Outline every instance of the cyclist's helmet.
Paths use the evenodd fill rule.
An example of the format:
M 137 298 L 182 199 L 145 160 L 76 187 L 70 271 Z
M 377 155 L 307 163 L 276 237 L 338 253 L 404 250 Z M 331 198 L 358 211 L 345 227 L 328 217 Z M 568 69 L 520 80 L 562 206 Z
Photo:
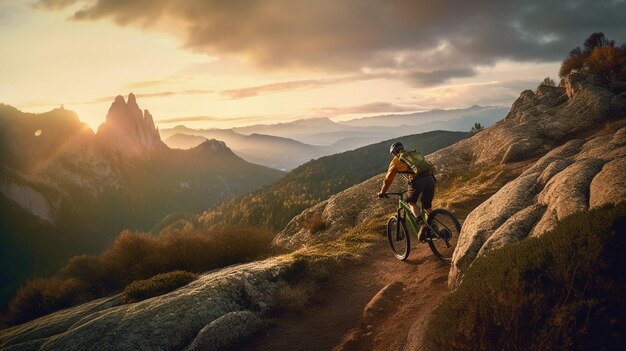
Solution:
M 398 153 L 399 151 L 404 149 L 404 148 L 401 142 L 395 142 L 391 145 L 390 149 L 390 153 L 393 154 Z

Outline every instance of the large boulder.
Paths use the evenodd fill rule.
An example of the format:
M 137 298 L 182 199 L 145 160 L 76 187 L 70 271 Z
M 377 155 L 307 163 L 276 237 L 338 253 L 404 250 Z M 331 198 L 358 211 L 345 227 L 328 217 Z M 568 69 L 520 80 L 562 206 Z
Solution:
M 192 343 L 185 351 L 217 351 L 231 348 L 241 342 L 248 339 L 258 331 L 262 325 L 262 321 L 257 315 L 250 311 L 238 311 L 228 313 L 211 322 L 200 331 Z
M 182 350 L 197 339 L 196 345 L 206 343 L 207 338 L 217 345 L 229 345 L 239 338 L 252 335 L 262 326 L 253 315 L 262 315 L 268 311 L 276 296 L 275 292 L 286 284 L 284 276 L 293 272 L 294 259 L 289 256 L 281 256 L 268 260 L 233 266 L 206 274 L 186 286 L 164 295 L 131 304 L 122 304 L 119 297 L 96 301 L 43 317 L 22 325 L 3 330 L 0 336 L 0 350 Z M 203 328 L 207 329 L 198 335 Z
M 281 249 L 293 250 L 303 247 L 335 240 L 355 226 L 369 221 L 379 216 L 393 212 L 397 205 L 397 201 L 377 199 L 377 194 L 382 184 L 383 176 L 378 175 L 341 192 L 318 204 L 305 210 L 299 215 L 293 218 L 287 225 L 275 238 L 273 244 Z M 314 220 L 320 220 L 324 222 L 323 230 L 316 230 L 309 224 Z M 389 191 L 399 191 L 403 185 L 400 176 Z
M 626 200 L 626 127 L 612 132 L 601 132 L 597 135 L 584 139 L 574 139 L 548 153 L 516 179 L 503 187 L 499 191 L 469 214 L 463 226 L 457 248 L 454 254 L 448 283 L 454 287 L 460 283 L 463 273 L 477 257 L 485 253 L 524 239 L 528 236 L 540 236 L 554 227 L 564 218 L 578 212 L 610 204 L 616 204 Z

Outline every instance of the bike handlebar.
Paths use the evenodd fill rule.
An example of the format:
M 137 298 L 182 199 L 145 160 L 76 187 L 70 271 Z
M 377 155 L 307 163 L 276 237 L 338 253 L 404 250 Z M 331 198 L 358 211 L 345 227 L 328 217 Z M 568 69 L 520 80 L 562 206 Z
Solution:
M 398 196 L 402 197 L 407 191 L 408 190 L 405 190 L 401 192 L 395 192 L 382 194 L 380 197 L 381 198 L 389 198 L 389 195 Z

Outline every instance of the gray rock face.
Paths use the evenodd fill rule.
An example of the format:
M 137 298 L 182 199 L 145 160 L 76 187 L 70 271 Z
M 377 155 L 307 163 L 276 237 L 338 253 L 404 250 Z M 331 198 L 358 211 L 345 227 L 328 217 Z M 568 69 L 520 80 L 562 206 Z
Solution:
M 521 240 L 528 236 L 539 236 L 553 228 L 559 221 L 572 214 L 608 204 L 616 204 L 626 200 L 626 127 L 614 132 L 598 135 L 585 139 L 575 139 L 553 150 L 540 159 L 519 177 L 503 187 L 494 195 L 471 212 L 464 223 L 457 248 L 454 253 L 452 266 L 449 277 L 449 284 L 453 286 L 460 284 L 463 273 L 475 258 L 487 252 Z
M 186 351 L 216 351 L 231 348 L 239 342 L 248 338 L 258 331 L 262 325 L 261 320 L 253 313 L 249 311 L 238 311 L 226 314 L 210 323 L 201 330 Z
M 188 285 L 170 293 L 132 304 L 121 305 L 113 300 L 97 301 L 62 311 L 3 331 L 0 335 L 0 349 L 8 350 L 182 350 L 197 339 L 196 345 L 202 346 L 209 342 L 219 345 L 229 345 L 238 337 L 243 337 L 257 331 L 260 326 L 255 316 L 266 312 L 274 296 L 276 289 L 285 284 L 283 276 L 288 273 L 293 261 L 290 257 L 283 256 L 263 261 L 230 267 L 204 275 Z M 198 334 L 206 325 L 206 330 Z

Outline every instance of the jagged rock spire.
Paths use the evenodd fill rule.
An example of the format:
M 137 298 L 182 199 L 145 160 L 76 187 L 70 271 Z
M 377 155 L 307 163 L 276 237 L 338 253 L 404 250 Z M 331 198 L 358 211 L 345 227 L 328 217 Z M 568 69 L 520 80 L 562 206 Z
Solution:
M 147 153 L 164 146 L 161 140 L 160 135 L 148 110 L 141 111 L 137 103 L 135 95 L 130 93 L 126 102 L 122 96 L 117 96 L 111 106 L 106 117 L 106 122 L 100 125 L 98 129 L 97 135 L 100 142 L 112 148 L 131 155 L 139 155 Z

